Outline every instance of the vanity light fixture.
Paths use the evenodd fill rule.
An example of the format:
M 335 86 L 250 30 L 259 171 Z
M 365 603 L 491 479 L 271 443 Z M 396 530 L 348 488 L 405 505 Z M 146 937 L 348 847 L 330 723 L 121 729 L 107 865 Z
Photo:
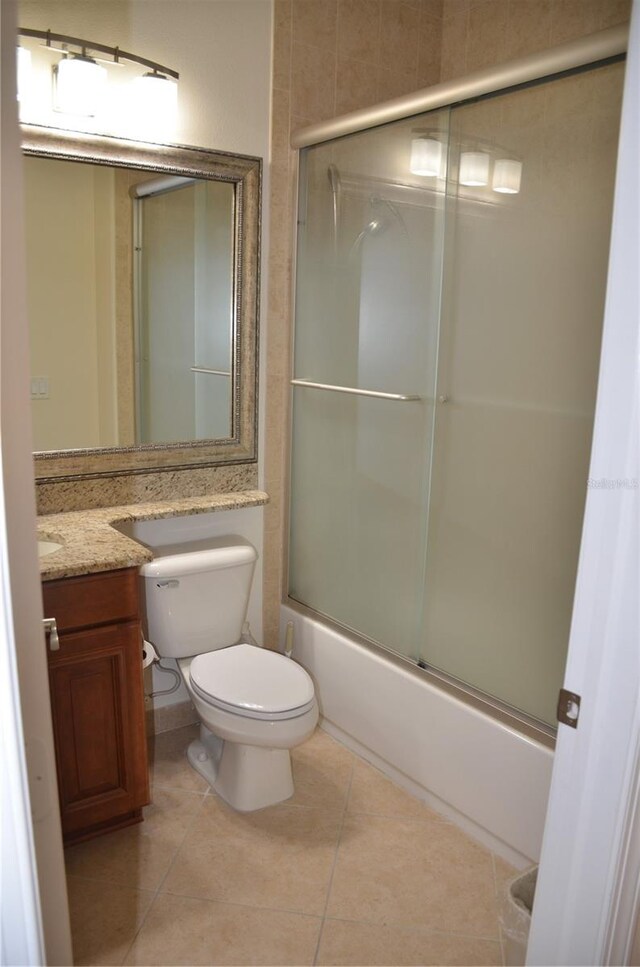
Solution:
M 462 136 L 455 146 L 459 154 L 457 182 L 462 187 L 489 188 L 500 194 L 518 194 L 521 186 L 523 163 L 512 156 L 508 157 L 510 149 L 488 140 L 478 138 L 468 139 Z M 447 161 L 449 134 L 446 130 L 418 128 L 412 130 L 411 150 L 409 166 L 411 173 L 422 177 L 437 178 L 443 182 L 447 177 Z M 454 171 L 453 180 L 457 177 Z
M 440 177 L 443 164 L 443 144 L 438 140 L 432 137 L 419 136 L 412 139 L 410 166 L 410 171 L 414 174 L 427 177 Z
M 492 183 L 492 187 L 495 192 L 507 194 L 516 194 L 520 191 L 522 171 L 522 162 L 512 159 L 501 158 L 495 161 Z
M 459 183 L 464 186 L 471 187 L 483 187 L 489 184 L 489 175 L 490 157 L 488 153 L 480 151 L 464 151 L 460 154 L 459 177 Z
M 146 130 L 156 130 L 160 125 L 172 126 L 175 121 L 177 110 L 177 83 L 166 75 L 154 70 L 136 78 L 132 85 L 136 116 L 144 126 Z
M 99 112 L 106 89 L 107 79 L 107 70 L 92 58 L 81 54 L 72 54 L 62 59 L 53 69 L 54 79 L 54 110 L 61 113 L 79 116 L 94 116 Z
M 178 72 L 158 63 L 130 52 L 89 40 L 52 32 L 20 27 L 18 33 L 20 37 L 43 40 L 45 48 L 61 54 L 61 60 L 53 67 L 54 81 L 54 110 L 66 114 L 92 116 L 99 113 L 108 93 L 108 69 L 97 62 L 114 65 L 130 62 L 147 69 L 147 73 L 133 80 L 134 87 L 132 101 L 140 107 L 142 121 L 146 119 L 150 110 L 154 111 L 156 118 L 160 112 L 166 126 L 176 115 Z M 19 53 L 18 68 L 20 81 L 20 70 L 26 71 L 26 59 Z M 31 58 L 31 51 L 19 46 L 18 51 L 24 50 Z M 145 91 L 144 96 L 139 95 L 141 90 Z

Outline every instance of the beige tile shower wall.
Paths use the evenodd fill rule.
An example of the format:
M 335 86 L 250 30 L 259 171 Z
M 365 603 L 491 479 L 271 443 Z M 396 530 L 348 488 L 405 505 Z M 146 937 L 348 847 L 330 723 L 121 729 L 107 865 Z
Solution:
M 271 236 L 270 243 L 266 405 L 265 486 L 272 499 L 265 512 L 264 589 L 264 642 L 272 647 L 277 644 L 279 612 L 283 579 L 283 542 L 285 530 L 285 484 L 286 476 L 288 380 L 290 368 L 292 214 L 294 203 L 294 155 L 289 148 L 290 130 L 435 84 L 439 80 L 442 0 L 275 0 L 271 163 Z
M 441 79 L 446 80 L 511 59 L 526 55 L 628 21 L 630 12 L 630 0 L 443 0 L 443 22 L 441 64 Z

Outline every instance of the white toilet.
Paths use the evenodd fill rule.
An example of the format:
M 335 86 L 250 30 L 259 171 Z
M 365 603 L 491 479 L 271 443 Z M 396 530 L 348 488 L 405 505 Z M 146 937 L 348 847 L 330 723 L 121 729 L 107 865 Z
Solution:
M 184 681 L 201 720 L 201 738 L 192 742 L 187 752 L 190 763 L 228 804 L 240 811 L 251 811 L 286 800 L 294 793 L 289 750 L 305 741 L 313 733 L 319 716 L 312 680 L 303 668 L 281 654 L 239 641 L 246 616 L 256 556 L 255 548 L 244 539 L 236 536 L 158 548 L 155 560 L 141 567 L 144 609 L 145 637 L 153 644 L 160 657 L 177 659 Z

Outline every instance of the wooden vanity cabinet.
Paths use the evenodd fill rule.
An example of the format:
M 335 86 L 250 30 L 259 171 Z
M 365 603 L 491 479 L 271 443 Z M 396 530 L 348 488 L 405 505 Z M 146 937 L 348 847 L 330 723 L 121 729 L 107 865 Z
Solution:
M 66 843 L 87 839 L 106 831 L 139 822 L 142 818 L 142 807 L 149 802 L 149 792 L 138 593 L 137 568 L 121 570 L 44 582 L 43 587 L 44 616 L 56 619 L 59 637 L 59 650 L 53 650 L 47 639 L 49 676 L 63 835 Z

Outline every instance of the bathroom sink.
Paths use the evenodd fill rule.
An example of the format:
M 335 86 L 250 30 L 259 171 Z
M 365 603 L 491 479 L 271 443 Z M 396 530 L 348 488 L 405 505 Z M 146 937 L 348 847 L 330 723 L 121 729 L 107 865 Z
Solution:
M 62 544 L 55 541 L 47 540 L 41 540 L 39 539 L 37 543 L 38 545 L 38 556 L 41 558 L 60 550 L 63 546 Z

